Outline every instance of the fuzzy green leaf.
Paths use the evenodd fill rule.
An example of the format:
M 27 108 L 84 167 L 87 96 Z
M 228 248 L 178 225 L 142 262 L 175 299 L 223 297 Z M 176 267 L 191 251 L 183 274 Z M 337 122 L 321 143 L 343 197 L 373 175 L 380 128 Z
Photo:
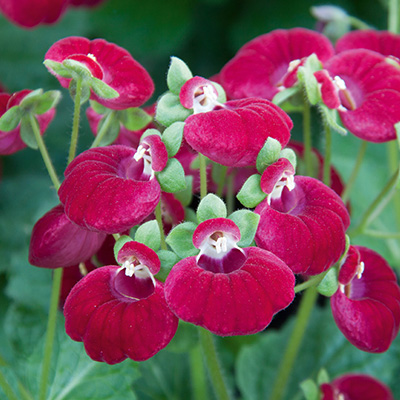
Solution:
M 140 139 L 141 142 L 144 138 L 145 138 L 152 135 L 156 135 L 160 137 L 161 139 L 161 134 L 158 130 L 153 128 L 150 128 L 143 132 L 143 133 Z
M 172 157 L 176 155 L 180 148 L 182 143 L 184 126 L 184 122 L 175 122 L 167 128 L 164 131 L 162 135 L 162 140 L 166 147 L 169 157 Z
M 136 131 L 142 129 L 146 126 L 152 121 L 152 117 L 145 111 L 140 108 L 128 108 L 130 109 L 123 110 L 119 112 L 119 119 L 122 124 L 129 130 Z
M 182 85 L 187 81 L 193 77 L 192 73 L 186 63 L 180 59 L 176 57 L 171 57 L 171 61 L 167 75 L 167 84 L 170 91 L 175 95 L 179 95 Z
M 51 60 L 44 60 L 44 65 L 49 69 L 56 75 L 58 75 L 64 78 L 72 78 L 73 76 L 72 71 L 61 63 Z
M 158 122 L 167 127 L 178 121 L 184 121 L 194 112 L 191 110 L 189 110 L 183 107 L 180 102 L 179 98 L 180 97 L 172 93 L 168 92 L 159 99 L 157 106 L 155 118 Z
M 124 244 L 133 240 L 130 236 L 124 235 L 123 235 L 115 242 L 114 247 L 114 254 L 115 260 L 118 260 L 118 254 L 121 249 L 124 245 Z
M 183 259 L 184 258 L 197 255 L 199 251 L 198 249 L 194 247 L 192 240 L 193 234 L 197 226 L 194 222 L 185 222 L 178 225 L 172 229 L 166 239 L 167 243 L 178 256 Z
M 101 114 L 102 114 L 106 113 L 109 109 L 103 105 L 93 100 L 90 100 L 90 105 L 96 113 Z
M 56 107 L 59 102 L 61 98 L 61 92 L 56 90 L 51 90 L 44 93 L 40 96 L 36 105 L 35 104 L 34 113 L 37 114 L 43 114 L 48 111 L 52 108 Z
M 185 177 L 184 170 L 180 162 L 174 158 L 170 158 L 165 168 L 161 172 L 156 172 L 156 176 L 162 190 L 169 193 L 179 192 L 186 189 L 186 182 Z
M 107 114 L 101 119 L 98 125 L 97 132 L 97 136 L 101 131 L 102 137 L 100 141 L 96 146 L 106 146 L 114 142 L 117 138 L 120 131 L 120 124 L 118 120 L 111 114 Z M 103 129 L 107 130 L 103 133 Z
M 33 149 L 38 149 L 38 145 L 35 136 L 33 128 L 31 124 L 31 122 L 29 114 L 27 114 L 22 117 L 20 125 L 20 134 L 21 138 L 27 146 Z M 39 130 L 39 125 L 36 119 L 36 117 L 34 117 L 34 122 L 36 125 L 37 130 Z
M 260 186 L 261 176 L 256 173 L 248 178 L 245 182 L 237 195 L 237 199 L 247 208 L 254 208 L 256 206 L 268 196 L 261 190 Z
M 210 193 L 202 199 L 197 209 L 197 218 L 199 223 L 209 219 L 218 218 L 227 218 L 227 209 L 225 204 L 222 199 L 214 194 Z
M 95 94 L 99 97 L 105 99 L 113 99 L 119 97 L 119 94 L 115 89 L 111 88 L 108 84 L 97 78 L 93 77 L 90 79 L 90 83 L 89 85 Z
M 284 148 L 280 153 L 279 158 L 285 158 L 289 160 L 289 161 L 292 165 L 294 169 L 295 170 L 296 170 L 297 164 L 297 159 L 296 154 L 293 150 L 289 148 Z
M 157 254 L 160 260 L 161 266 L 161 268 L 156 277 L 158 280 L 165 281 L 169 273 L 172 268 L 179 260 L 178 256 L 173 252 L 168 250 L 158 250 Z
M 257 157 L 256 162 L 256 168 L 261 175 L 267 167 L 275 162 L 280 158 L 280 154 L 282 149 L 282 147 L 279 141 L 270 137 L 268 137 L 260 151 Z
M 1 116 L 0 121 L 0 131 L 7 132 L 11 131 L 17 127 L 21 120 L 23 114 L 23 110 L 18 106 L 14 106 L 8 110 Z
M 323 104 L 320 104 L 319 107 L 320 110 L 323 118 L 328 125 L 334 130 L 340 134 L 344 136 L 347 135 L 347 130 L 338 124 L 337 120 L 337 116 L 338 114 L 336 110 L 332 110 L 327 107 Z
M 338 287 L 338 285 L 337 272 L 335 268 L 331 268 L 317 287 L 318 292 L 323 295 L 327 297 L 331 297 L 337 291 Z
M 255 236 L 258 225 L 261 216 L 249 210 L 238 210 L 227 217 L 230 219 L 239 227 L 241 235 L 241 239 L 237 244 L 241 247 L 249 247 L 253 241 Z
M 88 67 L 85 66 L 85 65 L 78 61 L 71 59 L 65 59 L 62 64 L 71 74 L 74 79 L 90 80 L 91 77 L 92 79 L 92 74 Z
M 314 73 L 322 68 L 322 65 L 317 56 L 313 52 L 307 59 L 304 65 L 298 68 L 298 78 L 300 82 L 302 82 L 305 88 L 306 95 L 310 103 L 313 105 L 317 104 L 321 99 L 321 97 L 318 83 L 314 75 Z
M 188 174 L 185 178 L 186 183 L 186 187 L 184 190 L 180 191 L 174 193 L 174 196 L 181 202 L 184 207 L 189 206 L 192 200 L 193 196 L 193 189 L 192 191 L 193 183 L 193 176 L 189 175 Z
M 136 232 L 135 237 L 135 241 L 142 243 L 149 247 L 155 251 L 159 251 L 161 244 L 161 237 L 159 228 L 156 220 L 151 220 L 139 226 Z

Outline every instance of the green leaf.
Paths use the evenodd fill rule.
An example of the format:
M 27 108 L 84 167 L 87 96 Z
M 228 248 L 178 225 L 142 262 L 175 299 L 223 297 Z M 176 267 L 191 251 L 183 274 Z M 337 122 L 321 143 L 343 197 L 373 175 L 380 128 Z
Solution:
M 103 114 L 110 110 L 109 109 L 101 104 L 93 100 L 90 100 L 90 105 L 97 114 Z
M 192 240 L 193 234 L 198 225 L 192 222 L 185 222 L 178 225 L 172 229 L 166 239 L 167 243 L 172 249 L 180 258 L 184 258 L 197 255 L 199 251 L 198 249 L 194 247 Z
M 92 74 L 88 67 L 85 66 L 85 65 L 78 61 L 71 59 L 65 59 L 62 64 L 71 74 L 74 80 L 77 79 L 88 80 L 89 82 L 91 77 L 92 79 Z
M 323 295 L 327 297 L 331 297 L 337 291 L 338 287 L 337 271 L 335 268 L 331 268 L 317 287 L 318 292 Z
M 219 83 L 212 81 L 211 81 L 216 90 L 217 90 L 218 94 L 217 101 L 220 103 L 225 103 L 227 100 L 226 94 L 224 89 L 223 88 Z
M 222 199 L 214 194 L 210 193 L 203 198 L 199 204 L 196 212 L 198 221 L 200 223 L 206 220 L 216 218 L 227 218 L 227 209 L 225 204 Z
M 173 122 L 184 121 L 194 112 L 185 108 L 180 104 L 179 96 L 169 92 L 168 92 L 159 99 L 157 105 L 156 114 L 155 118 L 158 122 L 167 127 L 175 123 Z
M 317 384 L 320 385 L 325 384 L 323 383 L 328 383 L 330 382 L 330 378 L 325 368 L 321 368 L 319 372 L 318 371 L 317 380 Z
M 171 62 L 168 70 L 167 77 L 167 84 L 170 91 L 174 94 L 179 96 L 180 90 L 184 83 L 193 77 L 192 73 L 189 68 L 185 62 L 175 56 L 171 57 Z
M 268 137 L 260 151 L 257 157 L 256 162 L 256 168 L 261 175 L 267 167 L 277 161 L 280 157 L 282 147 L 279 141 L 270 137 Z
M 347 130 L 338 124 L 337 120 L 337 116 L 338 114 L 336 110 L 332 110 L 327 107 L 323 104 L 319 104 L 319 109 L 321 112 L 322 116 L 325 121 L 331 128 L 337 132 L 342 135 L 347 135 Z
M 160 260 L 161 266 L 161 270 L 157 273 L 156 277 L 158 280 L 165 281 L 169 273 L 172 268 L 179 260 L 178 256 L 173 252 L 168 250 L 158 250 L 157 254 Z
M 72 71 L 61 63 L 52 60 L 46 59 L 43 63 L 46 67 L 52 71 L 56 75 L 58 75 L 64 78 L 72 78 L 73 76 Z
M 159 251 L 161 244 L 161 237 L 159 228 L 158 224 L 156 220 L 151 220 L 139 226 L 136 232 L 135 237 L 135 241 L 142 243 L 149 247 L 155 251 Z
M 258 225 L 261 216 L 249 210 L 238 210 L 227 217 L 230 219 L 239 227 L 241 235 L 241 240 L 236 244 L 241 247 L 249 247 L 252 243 L 255 236 Z
M 250 208 L 254 208 L 268 196 L 261 190 L 260 186 L 261 176 L 256 173 L 248 178 L 245 182 L 237 195 L 237 199 L 246 207 Z
M 111 111 L 111 112 L 103 116 L 98 125 L 97 132 L 97 136 L 101 132 L 102 137 L 99 143 L 97 143 L 97 146 L 106 146 L 114 142 L 117 138 L 119 134 L 120 130 L 120 124 L 117 118 L 115 118 L 115 114 Z M 102 129 L 106 129 L 105 133 Z
M 180 149 L 182 143 L 184 127 L 184 122 L 175 122 L 167 128 L 164 131 L 162 135 L 162 140 L 166 147 L 169 157 L 174 157 Z
M 285 158 L 289 160 L 289 161 L 292 165 L 295 171 L 296 171 L 297 163 L 297 159 L 296 154 L 293 150 L 289 148 L 284 148 L 280 153 L 279 158 Z
M 18 106 L 14 106 L 5 112 L 0 118 L 0 131 L 7 132 L 11 131 L 17 127 L 21 120 L 23 114 L 23 110 Z
M 143 132 L 143 133 L 140 139 L 141 142 L 145 137 L 147 137 L 152 135 L 156 135 L 160 137 L 161 139 L 161 134 L 158 130 L 153 128 L 150 128 Z
M 89 82 L 89 86 L 98 97 L 106 99 L 113 99 L 119 97 L 119 93 L 114 89 L 104 82 L 98 78 L 92 77 Z
M 61 92 L 57 90 L 51 90 L 44 93 L 40 96 L 36 105 L 35 104 L 34 113 L 37 114 L 43 114 L 50 110 L 52 108 L 56 107 L 59 102 L 61 98 Z
M 313 52 L 307 59 L 304 65 L 298 68 L 298 78 L 300 82 L 302 82 L 305 88 L 306 95 L 310 103 L 313 105 L 317 104 L 321 99 L 321 97 L 318 83 L 313 73 L 321 69 L 322 69 L 322 65 L 317 56 Z
M 308 379 L 300 383 L 300 386 L 303 392 L 306 399 L 307 400 L 319 400 L 320 398 L 319 393 L 319 389 L 315 382 L 311 379 Z
M 27 114 L 22 117 L 20 125 L 20 134 L 21 138 L 27 146 L 33 149 L 38 149 L 38 145 L 35 136 L 33 128 L 31 122 L 29 114 Z M 36 129 L 39 130 L 39 125 L 36 119 L 36 117 L 34 117 L 34 122 L 36 125 Z
M 122 247 L 128 242 L 133 241 L 133 240 L 130 236 L 124 235 L 123 235 L 115 242 L 114 247 L 114 257 L 117 262 L 118 258 L 118 254 Z
M 301 86 L 297 85 L 289 88 L 286 88 L 283 90 L 279 92 L 273 97 L 272 102 L 277 105 L 280 105 L 299 92 L 300 87 Z
M 43 92 L 43 89 L 37 89 L 29 93 L 22 99 L 20 103 L 20 107 L 25 111 L 29 111 L 33 109 L 38 101 L 38 99 L 42 96 Z
M 186 183 L 184 171 L 183 167 L 177 159 L 171 157 L 168 162 L 165 168 L 161 172 L 156 172 L 156 176 L 162 190 L 169 193 L 180 192 L 186 188 Z
M 174 193 L 174 196 L 181 202 L 184 207 L 189 206 L 192 200 L 193 196 L 193 189 L 192 191 L 193 183 L 193 176 L 189 175 L 188 174 L 185 178 L 186 183 L 186 187 L 184 190 L 180 191 Z
M 153 118 L 145 111 L 140 108 L 131 108 L 124 110 L 119 111 L 119 119 L 122 124 L 128 129 L 134 131 L 141 130 L 151 122 Z

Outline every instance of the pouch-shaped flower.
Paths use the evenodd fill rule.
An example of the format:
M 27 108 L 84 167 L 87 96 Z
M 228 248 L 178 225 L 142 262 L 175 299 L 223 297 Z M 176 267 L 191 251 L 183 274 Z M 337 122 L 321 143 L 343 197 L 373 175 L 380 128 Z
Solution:
M 331 298 L 331 307 L 333 316 L 338 327 L 347 339 L 356 347 L 366 352 L 378 353 L 386 351 L 397 335 L 400 324 L 400 290 L 396 276 L 384 258 L 374 251 L 364 247 L 356 246 L 351 246 L 347 257 L 339 273 L 339 289 Z
M 269 252 L 255 247 L 239 248 L 236 243 L 240 240 L 240 230 L 233 221 L 223 218 L 217 218 L 204 221 L 196 229 L 193 236 L 193 245 L 201 250 L 198 256 L 184 258 L 173 267 L 165 283 L 165 294 L 168 305 L 178 317 L 186 321 L 203 327 L 220 336 L 245 335 L 261 331 L 270 323 L 274 314 L 288 306 L 294 298 L 294 276 L 286 264 Z
M 160 270 L 160 262 L 155 252 L 143 244 L 131 241 L 125 244 L 119 253 L 118 260 L 123 267 L 111 265 L 99 268 L 91 272 L 79 281 L 74 287 L 67 298 L 64 307 L 66 333 L 75 341 L 82 341 L 89 356 L 96 361 L 103 361 L 109 364 L 114 364 L 130 358 L 136 361 L 142 361 L 151 357 L 167 345 L 175 334 L 178 324 L 178 319 L 171 311 L 165 302 L 163 284 L 152 277 Z
M 72 161 L 65 171 L 65 179 L 58 192 L 61 203 L 64 204 L 66 214 L 75 223 L 90 230 L 108 233 L 120 233 L 139 223 L 153 212 L 159 200 L 161 191 L 160 186 L 154 176 L 153 168 L 158 171 L 164 167 L 168 158 L 165 148 L 158 136 L 155 140 L 155 147 L 161 147 L 160 151 L 155 150 L 153 154 L 161 155 L 153 166 L 150 155 L 145 161 L 144 156 L 147 150 L 143 148 L 140 154 L 134 149 L 126 146 L 118 145 L 90 149 L 82 153 Z M 146 143 L 150 142 L 154 136 L 146 137 Z

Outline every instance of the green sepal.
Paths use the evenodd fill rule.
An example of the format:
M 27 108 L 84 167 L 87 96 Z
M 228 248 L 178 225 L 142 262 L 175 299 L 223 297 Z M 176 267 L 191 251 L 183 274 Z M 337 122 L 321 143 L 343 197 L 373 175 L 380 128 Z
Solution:
M 170 91 L 175 95 L 179 95 L 181 88 L 184 84 L 187 81 L 193 77 L 193 75 L 189 68 L 185 62 L 175 56 L 171 57 L 171 62 L 168 70 L 167 77 L 167 85 Z
M 288 148 L 284 148 L 280 153 L 279 158 L 285 158 L 289 160 L 289 161 L 292 165 L 295 171 L 296 171 L 297 163 L 297 159 L 296 154 L 293 149 Z
M 19 107 L 21 106 L 14 106 L 5 112 L 0 118 L 0 131 L 7 132 L 11 131 L 17 127 L 20 122 L 23 115 L 23 110 Z
M 68 79 L 73 77 L 73 76 L 70 69 L 66 67 L 61 63 L 51 60 L 46 60 L 42 63 L 55 74 Z
M 168 250 L 158 250 L 157 254 L 159 258 L 161 266 L 160 270 L 155 277 L 159 280 L 164 282 L 173 266 L 179 261 L 179 257 L 173 252 Z
M 300 85 L 297 85 L 290 87 L 283 90 L 279 92 L 273 97 L 272 102 L 276 105 L 281 105 L 293 96 L 298 93 L 300 89 Z
M 192 200 L 193 196 L 193 190 L 192 192 L 193 184 L 193 176 L 189 175 L 188 174 L 185 178 L 186 183 L 186 187 L 184 190 L 180 191 L 174 193 L 174 195 L 181 203 L 184 207 L 185 207 L 189 206 Z
M 51 90 L 46 92 L 45 92 L 40 96 L 39 96 L 37 104 L 36 104 L 34 109 L 34 113 L 40 115 L 45 113 L 51 109 L 52 108 L 56 107 L 59 102 L 61 98 L 61 92 L 57 90 Z M 23 99 L 22 102 L 20 103 L 23 103 Z
M 327 296 L 325 297 L 330 297 L 334 294 L 335 294 L 338 288 L 337 270 L 335 268 L 331 268 L 326 274 L 322 281 L 321 281 L 317 287 L 317 291 L 322 295 Z
M 107 131 L 103 134 L 102 132 L 102 137 L 100 141 L 97 145 L 98 147 L 102 146 L 106 146 L 114 142 L 117 138 L 120 131 L 120 124 L 119 122 L 111 110 L 110 113 L 103 116 L 98 125 L 97 131 L 97 135 L 102 131 L 104 124 L 107 124 Z M 109 120 L 111 117 L 111 121 Z
M 319 400 L 320 396 L 319 389 L 316 383 L 311 379 L 308 379 L 300 383 L 300 387 L 304 394 L 305 399 L 308 400 Z
M 20 134 L 21 138 L 26 145 L 31 148 L 36 150 L 38 147 L 37 141 L 33 130 L 29 112 L 22 117 L 20 124 Z M 34 117 L 34 122 L 37 126 L 37 130 L 39 130 L 39 125 L 37 121 L 36 117 Z
M 167 127 L 173 124 L 174 122 L 183 121 L 193 113 L 193 110 L 190 110 L 183 107 L 178 96 L 170 92 L 168 92 L 159 99 L 156 110 L 156 115 L 155 117 L 158 122 Z
M 337 123 L 337 116 L 338 114 L 336 110 L 334 110 L 330 109 L 323 104 L 319 104 L 319 110 L 321 111 L 322 117 L 327 124 L 334 130 L 340 134 L 344 136 L 347 135 L 347 130 Z
M 237 225 L 239 229 L 241 234 L 241 240 L 236 244 L 240 247 L 249 247 L 253 242 L 256 233 L 260 218 L 261 216 L 249 210 L 238 210 L 232 213 L 228 218 L 233 221 Z
M 328 373 L 325 368 L 321 368 L 319 372 L 318 371 L 317 380 L 317 384 L 320 385 L 325 384 L 323 383 L 328 383 L 330 382 L 330 378 Z
M 133 240 L 130 236 L 124 235 L 122 235 L 116 241 L 114 245 L 114 255 L 116 262 L 118 259 L 118 254 L 122 247 L 128 242 L 133 241 Z
M 162 136 L 162 140 L 166 147 L 169 157 L 175 156 L 179 150 L 181 146 L 183 137 L 184 123 L 179 121 L 174 123 L 164 130 Z
M 186 207 L 185 210 L 185 221 L 187 221 L 195 223 L 197 225 L 198 223 L 196 213 L 192 208 Z
M 261 175 L 267 167 L 275 162 L 279 159 L 282 147 L 279 141 L 270 137 L 268 137 L 260 151 L 257 157 L 256 162 L 256 168 Z
M 254 174 L 249 177 L 245 182 L 236 197 L 241 203 L 243 205 L 248 208 L 254 208 L 268 196 L 261 189 L 260 185 L 261 177 L 259 174 Z
M 202 199 L 198 206 L 196 214 L 198 222 L 200 223 L 206 220 L 216 218 L 227 218 L 227 209 L 225 204 L 222 199 L 215 195 L 216 194 L 209 193 Z
M 93 77 L 91 77 L 89 81 L 89 85 L 90 87 L 97 96 L 104 99 L 113 99 L 119 97 L 119 93 L 117 91 L 101 80 L 97 78 Z
M 156 176 L 162 190 L 169 193 L 173 193 L 183 191 L 186 187 L 186 183 L 184 170 L 180 162 L 174 158 L 169 159 L 165 168 L 161 172 L 156 172 Z
M 216 90 L 217 90 L 218 94 L 217 101 L 220 103 L 224 103 L 228 100 L 227 99 L 226 93 L 222 86 L 218 83 L 217 82 L 211 81 Z
M 166 239 L 167 243 L 178 256 L 183 259 L 184 258 L 197 255 L 199 251 L 193 244 L 192 240 L 193 234 L 198 225 L 192 222 L 185 222 L 178 225 L 172 229 Z
M 316 105 L 321 99 L 320 91 L 318 83 L 314 75 L 315 72 L 322 69 L 322 65 L 315 53 L 312 53 L 307 59 L 303 66 L 300 66 L 297 73 L 299 81 L 304 84 L 306 95 L 311 105 Z
M 156 220 L 151 220 L 139 226 L 135 234 L 135 241 L 139 242 L 144 244 L 150 248 L 155 251 L 159 250 L 161 246 L 161 236 L 158 224 Z
M 136 131 L 142 129 L 150 123 L 154 119 L 150 115 L 140 108 L 127 108 L 129 109 L 123 110 L 118 113 L 120 122 L 129 130 Z
M 80 105 L 82 105 L 88 101 L 90 97 L 91 94 L 90 87 L 87 83 L 83 81 L 82 84 L 81 88 L 81 92 Z M 69 85 L 69 89 L 70 95 L 73 101 L 75 101 L 76 89 L 76 80 L 72 78 Z
M 90 105 L 97 114 L 105 114 L 109 109 L 103 105 L 93 100 L 90 100 Z
M 73 79 L 78 79 L 87 80 L 91 78 L 92 74 L 88 67 L 85 66 L 85 65 L 78 61 L 71 59 L 65 59 L 62 63 L 62 64 L 71 74 Z
M 160 132 L 156 129 L 152 128 L 150 128 L 143 132 L 143 133 L 140 139 L 141 142 L 144 138 L 145 138 L 152 135 L 156 135 L 160 137 L 160 138 L 162 137 Z

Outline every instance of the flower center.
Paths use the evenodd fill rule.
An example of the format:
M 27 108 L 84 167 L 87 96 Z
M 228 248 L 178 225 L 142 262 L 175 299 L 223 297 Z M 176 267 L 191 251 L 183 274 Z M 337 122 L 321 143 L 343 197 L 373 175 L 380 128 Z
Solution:
M 225 107 L 222 103 L 218 102 L 218 95 L 215 90 L 215 88 L 210 84 L 206 84 L 208 85 L 201 86 L 197 88 L 194 94 L 193 104 L 193 108 L 194 114 L 208 112 L 214 110 L 216 106 Z
M 151 147 L 146 144 L 140 144 L 134 156 L 133 157 L 136 162 L 139 162 L 142 158 L 143 160 L 143 176 L 148 177 L 149 177 L 150 180 L 154 178 L 155 174 L 153 169 L 152 168 L 152 164 Z
M 289 191 L 291 191 L 295 188 L 294 175 L 293 173 L 288 171 L 284 171 L 281 177 L 275 185 L 271 193 L 267 195 L 267 200 L 269 205 L 271 204 L 271 200 L 281 198 L 283 190 L 286 186 Z

